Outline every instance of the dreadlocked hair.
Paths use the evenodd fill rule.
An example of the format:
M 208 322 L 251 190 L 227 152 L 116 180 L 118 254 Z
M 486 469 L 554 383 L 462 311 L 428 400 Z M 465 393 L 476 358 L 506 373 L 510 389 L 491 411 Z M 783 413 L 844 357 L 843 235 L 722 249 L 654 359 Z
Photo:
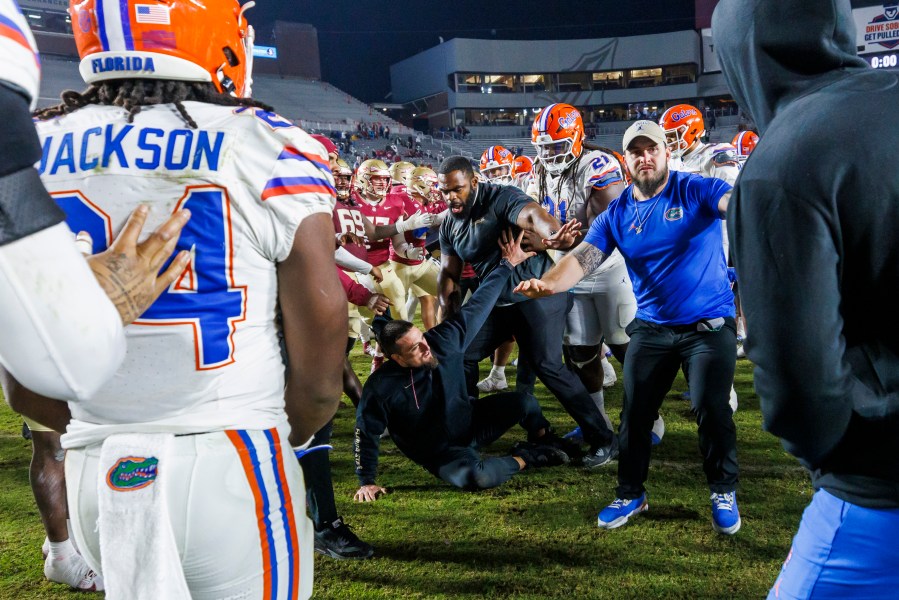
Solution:
M 238 98 L 219 92 L 210 82 L 192 82 L 169 80 L 131 79 L 121 79 L 92 84 L 83 92 L 67 90 L 61 94 L 61 104 L 36 111 L 33 115 L 42 121 L 72 113 L 89 105 L 105 105 L 122 107 L 128 111 L 128 123 L 132 123 L 135 117 L 145 105 L 173 104 L 187 125 L 194 129 L 199 128 L 182 103 L 185 101 L 194 101 L 226 106 L 236 106 L 260 108 L 270 112 L 275 112 L 271 106 L 249 98 Z

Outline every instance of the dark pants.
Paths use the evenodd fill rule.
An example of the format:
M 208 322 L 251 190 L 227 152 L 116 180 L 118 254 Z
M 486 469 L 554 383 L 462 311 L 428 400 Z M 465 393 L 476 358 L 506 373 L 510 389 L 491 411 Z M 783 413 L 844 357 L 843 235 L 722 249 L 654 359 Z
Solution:
M 468 349 L 466 356 L 466 380 L 469 392 L 473 396 L 477 395 L 478 362 L 489 355 L 502 343 L 514 335 L 519 347 L 519 369 L 525 361 L 525 368 L 531 370 L 545 385 L 582 429 L 585 440 L 593 447 L 611 445 L 613 435 L 586 389 L 574 372 L 562 360 L 562 342 L 565 325 L 565 317 L 571 306 L 570 294 L 557 294 L 547 297 L 523 301 L 506 307 L 495 307 Z
M 520 470 L 519 463 L 511 456 L 483 458 L 478 450 L 487 446 L 499 438 L 517 423 L 525 429 L 532 439 L 540 429 L 549 428 L 549 423 L 543 416 L 538 403 L 532 396 L 515 392 L 505 392 L 474 400 L 472 416 L 472 444 L 466 447 L 454 446 L 445 449 L 432 463 L 423 466 L 437 477 L 457 487 L 468 490 L 477 490 L 495 487 L 508 480 Z
M 644 485 L 647 478 L 651 449 L 651 428 L 663 399 L 671 387 L 682 361 L 689 367 L 689 382 L 692 407 L 698 426 L 700 451 L 703 458 L 703 465 L 710 491 L 717 493 L 734 491 L 738 481 L 738 465 L 736 455 L 736 432 L 729 403 L 729 394 L 733 381 L 736 359 L 736 335 L 734 318 L 727 318 L 719 331 L 698 332 L 693 325 L 668 327 L 636 319 L 626 328 L 630 339 L 624 366 L 624 396 L 619 433 L 618 482 L 616 497 L 627 499 L 639 498 L 645 490 Z
M 329 451 L 324 449 L 311 452 L 300 458 L 299 462 L 303 472 L 306 486 L 307 503 L 313 523 L 316 529 L 321 529 L 326 525 L 333 523 L 338 517 L 334 495 L 329 455 Z M 330 443 L 333 428 L 333 419 L 315 434 L 310 446 L 316 446 Z

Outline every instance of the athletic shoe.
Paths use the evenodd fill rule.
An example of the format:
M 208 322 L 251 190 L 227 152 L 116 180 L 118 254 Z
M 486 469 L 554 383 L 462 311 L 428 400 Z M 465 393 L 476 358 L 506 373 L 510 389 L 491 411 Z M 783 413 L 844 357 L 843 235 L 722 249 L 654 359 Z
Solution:
M 730 391 L 729 404 L 734 414 L 737 410 L 738 406 L 738 399 L 737 394 L 733 386 Z
M 570 460 L 568 455 L 560 449 L 550 445 L 528 442 L 520 442 L 513 447 L 511 455 L 522 459 L 525 463 L 525 468 L 539 468 L 556 466 L 568 464 Z
M 681 393 L 681 398 L 686 401 L 691 401 L 691 394 L 689 390 L 685 391 Z
M 27 424 L 23 421 L 22 425 L 21 432 L 22 437 L 26 440 L 32 440 L 32 433 L 30 429 Z
M 738 359 L 746 358 L 746 354 L 745 349 L 743 344 L 739 344 L 737 348 L 736 355 Z
M 365 341 L 363 344 L 363 353 L 373 357 L 377 354 L 377 345 L 369 341 Z
M 483 393 L 489 393 L 496 392 L 508 389 L 509 386 L 505 377 L 495 377 L 491 374 L 484 379 L 477 383 L 478 390 Z
M 601 364 L 603 372 L 603 388 L 609 388 L 615 385 L 617 381 L 617 374 L 614 368 L 606 357 L 601 360 Z
M 371 366 L 370 373 L 373 373 L 381 367 L 384 361 L 384 356 L 373 356 Z
M 543 436 L 539 437 L 528 436 L 528 442 L 543 446 L 550 446 L 560 450 L 566 454 L 572 460 L 580 460 L 584 455 L 584 451 L 579 443 L 571 439 L 560 437 L 550 428 Z
M 563 439 L 568 440 L 571 442 L 579 445 L 584 443 L 583 433 L 579 425 L 575 427 L 575 428 L 563 436 Z
M 611 444 L 604 446 L 591 447 L 587 454 L 583 457 L 582 462 L 583 466 L 592 469 L 602 466 L 609 463 L 618 456 L 618 441 L 616 435 Z
M 741 520 L 734 491 L 727 493 L 712 493 L 710 497 L 712 505 L 712 521 L 713 529 L 718 532 L 727 535 L 731 535 L 737 532 L 741 526 Z
M 660 444 L 664 436 L 665 430 L 665 425 L 664 420 L 660 414 L 657 419 L 654 421 L 651 432 L 651 440 L 653 446 Z
M 624 525 L 631 517 L 649 509 L 645 491 L 639 498 L 633 499 L 627 499 L 617 498 L 609 505 L 598 514 L 597 523 L 600 528 L 607 529 L 613 529 Z
M 314 531 L 314 548 L 316 552 L 337 559 L 368 559 L 374 554 L 374 548 L 361 540 L 353 533 L 349 526 L 343 523 L 340 517 L 331 524 L 322 529 Z
M 45 560 L 44 571 L 45 576 L 49 581 L 66 584 L 77 590 L 88 591 L 104 591 L 104 586 L 102 577 L 90 568 L 80 554 L 75 553 L 62 559 L 49 557 Z

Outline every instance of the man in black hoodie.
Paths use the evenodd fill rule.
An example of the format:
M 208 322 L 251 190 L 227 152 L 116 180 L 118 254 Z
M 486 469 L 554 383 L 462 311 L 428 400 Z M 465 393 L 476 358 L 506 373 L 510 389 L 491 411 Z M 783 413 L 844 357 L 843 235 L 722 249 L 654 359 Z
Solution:
M 768 598 L 848 597 L 895 598 L 899 584 L 899 388 L 899 321 L 894 316 L 899 276 L 899 171 L 890 159 L 899 133 L 899 79 L 894 73 L 873 71 L 856 54 L 855 26 L 849 0 L 722 0 L 713 17 L 713 33 L 722 67 L 736 101 L 758 126 L 761 141 L 746 163 L 731 200 L 727 220 L 750 335 L 746 354 L 756 363 L 755 381 L 767 430 L 782 438 L 784 446 L 810 470 L 816 494 L 805 512 L 789 557 Z

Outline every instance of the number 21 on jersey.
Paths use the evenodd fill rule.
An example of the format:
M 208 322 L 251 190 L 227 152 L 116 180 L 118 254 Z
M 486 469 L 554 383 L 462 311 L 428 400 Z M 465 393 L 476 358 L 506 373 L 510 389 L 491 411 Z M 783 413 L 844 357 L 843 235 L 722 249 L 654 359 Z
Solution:
M 222 367 L 234 362 L 233 336 L 238 322 L 244 321 L 246 314 L 246 287 L 237 285 L 234 280 L 230 198 L 225 188 L 212 185 L 188 186 L 173 212 L 185 207 L 191 211 L 191 218 L 183 229 L 173 256 L 183 249 L 191 253 L 191 262 L 179 278 L 134 324 L 153 327 L 186 326 L 193 328 L 196 370 L 209 370 Z M 89 231 L 94 241 L 94 253 L 104 251 L 112 240 L 112 226 L 110 216 L 78 191 L 65 191 L 52 194 L 67 216 L 67 223 L 73 231 Z M 171 262 L 170 257 L 162 267 L 163 272 Z

